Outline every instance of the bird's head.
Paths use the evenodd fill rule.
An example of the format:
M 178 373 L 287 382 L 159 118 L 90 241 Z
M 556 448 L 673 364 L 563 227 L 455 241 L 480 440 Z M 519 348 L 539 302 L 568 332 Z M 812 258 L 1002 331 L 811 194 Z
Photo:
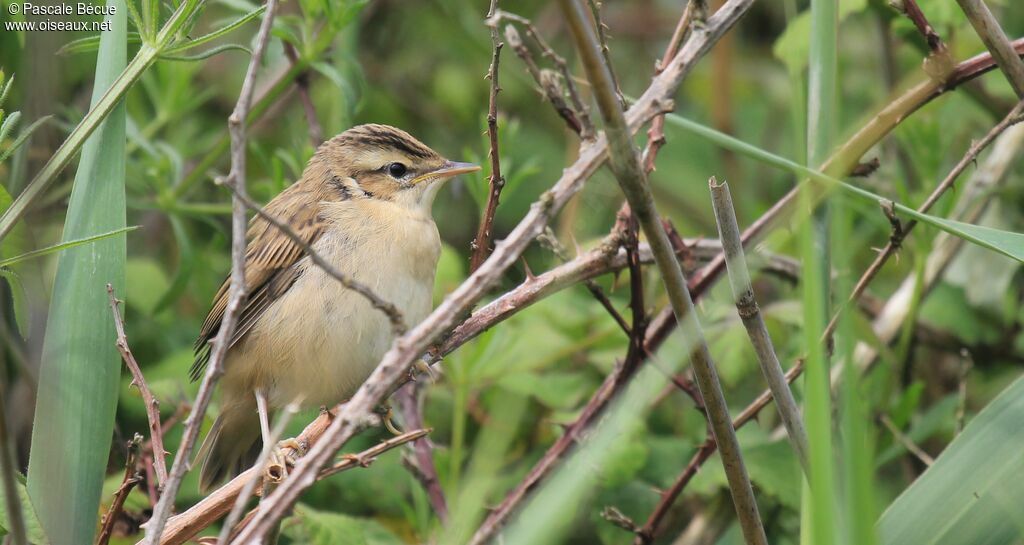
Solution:
M 347 198 L 357 195 L 361 197 L 385 200 L 409 208 L 421 210 L 429 214 L 431 205 L 443 181 L 458 175 L 479 170 L 479 165 L 448 160 L 403 130 L 385 125 L 367 124 L 354 127 L 322 144 L 315 154 L 313 162 L 324 170 L 325 182 L 341 193 L 340 197 Z

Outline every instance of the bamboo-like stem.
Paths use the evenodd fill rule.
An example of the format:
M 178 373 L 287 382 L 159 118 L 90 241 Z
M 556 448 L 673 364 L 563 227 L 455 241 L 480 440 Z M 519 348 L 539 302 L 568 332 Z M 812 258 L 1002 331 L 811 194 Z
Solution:
M 343 408 L 322 440 L 301 459 L 292 473 L 261 506 L 250 524 L 238 537 L 243 542 L 261 539 L 313 483 L 318 469 L 328 463 L 335 453 L 356 433 L 375 407 L 406 376 L 413 363 L 477 301 L 499 280 L 504 272 L 515 263 L 526 248 L 543 230 L 552 217 L 581 189 L 584 182 L 603 162 L 607 148 L 606 140 L 600 137 L 582 146 L 576 162 L 564 170 L 560 179 L 533 204 L 529 211 L 482 265 L 458 287 L 425 319 L 395 342 L 371 375 Z M 754 0 L 728 0 L 702 28 L 696 30 L 681 50 L 630 109 L 626 116 L 630 131 L 637 131 L 641 125 L 669 106 L 669 99 L 695 64 L 726 31 L 750 8 Z
M 119 302 L 115 295 L 113 286 L 108 283 L 107 288 L 117 336 L 116 345 L 125 364 L 132 376 L 132 384 L 138 388 L 145 405 L 150 432 L 150 444 L 153 456 L 153 464 L 158 486 L 162 488 L 168 476 L 166 464 L 166 452 L 164 448 L 162 427 L 159 409 L 159 403 L 146 383 L 145 378 L 128 344 L 123 321 L 118 308 Z
M 235 191 L 232 210 L 232 259 L 231 282 L 228 300 L 218 334 L 214 340 L 210 359 L 190 414 L 186 422 L 185 430 L 161 497 L 147 526 L 145 544 L 152 545 L 159 543 L 162 532 L 174 505 L 178 490 L 189 465 L 189 461 L 217 381 L 223 372 L 223 362 L 246 294 L 245 271 L 247 208 L 241 197 L 246 195 L 246 166 L 247 118 L 252 101 L 257 71 L 268 42 L 278 0 L 267 0 L 266 9 L 236 105 L 228 121 L 231 138 L 232 165 L 227 178 Z
M 1016 53 L 1013 46 L 1003 30 L 983 0 L 956 0 L 968 19 L 1004 74 L 1020 100 L 1024 98 L 1024 63 Z
M 703 399 L 714 436 L 720 447 L 723 464 L 744 537 L 749 544 L 767 544 L 757 506 L 717 375 L 697 317 L 687 284 L 658 216 L 655 205 L 615 91 L 614 78 L 600 50 L 598 40 L 579 0 L 561 0 L 561 6 L 573 36 L 604 121 L 609 147 L 609 164 L 651 246 L 675 315 L 684 335 L 694 345 L 690 360 Z
M 499 151 L 497 97 L 501 89 L 499 83 L 499 70 L 500 52 L 504 44 L 500 39 L 497 20 L 495 16 L 498 0 L 491 0 L 487 16 L 487 23 L 492 43 L 492 60 L 486 76 L 490 83 L 489 102 L 487 118 L 487 132 L 489 144 L 490 175 L 488 180 L 489 190 L 484 213 L 475 238 L 472 244 L 472 253 L 470 261 L 470 272 L 476 270 L 489 254 L 496 211 L 505 182 L 501 172 Z
M 731 194 L 726 183 L 719 183 L 712 177 L 709 183 L 720 237 L 726 257 L 727 267 L 737 310 L 754 348 L 757 358 L 797 457 L 806 473 L 808 468 L 808 452 L 806 432 L 796 402 L 788 385 L 765 323 L 754 295 L 740 237 L 740 233 L 732 202 Z

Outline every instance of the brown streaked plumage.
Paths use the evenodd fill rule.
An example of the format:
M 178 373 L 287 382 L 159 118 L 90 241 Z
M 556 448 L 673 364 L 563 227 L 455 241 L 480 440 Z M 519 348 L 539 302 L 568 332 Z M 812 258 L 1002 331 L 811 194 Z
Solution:
M 256 215 L 249 224 L 245 273 L 247 297 L 229 346 L 222 383 L 221 412 L 198 454 L 204 460 L 200 480 L 203 489 L 252 465 L 260 449 L 256 391 L 263 393 L 272 409 L 297 401 L 306 406 L 333 405 L 349 397 L 371 372 L 390 343 L 392 333 L 385 316 L 310 262 L 304 251 L 270 223 Z M 410 326 L 428 314 L 440 243 L 429 209 L 443 180 L 479 167 L 448 161 L 404 131 L 383 125 L 359 125 L 320 145 L 299 180 L 268 203 L 264 210 L 290 226 L 300 238 L 341 271 L 371 288 L 380 297 L 397 306 Z M 226 280 L 218 291 L 196 343 L 196 358 L 190 372 L 193 380 L 201 376 L 224 314 L 230 281 Z

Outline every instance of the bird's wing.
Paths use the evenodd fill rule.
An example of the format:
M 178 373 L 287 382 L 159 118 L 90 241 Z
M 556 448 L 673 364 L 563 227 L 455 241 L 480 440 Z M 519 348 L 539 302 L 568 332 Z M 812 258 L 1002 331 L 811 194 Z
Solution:
M 228 346 L 233 346 L 251 329 L 270 305 L 284 293 L 298 278 L 303 272 L 297 264 L 306 252 L 277 228 L 260 216 L 256 216 L 251 220 L 247 233 L 248 242 L 246 252 L 245 277 L 247 296 Z M 266 212 L 287 225 L 308 245 L 312 245 L 324 232 L 324 224 L 319 214 L 319 203 L 316 195 L 305 191 L 297 184 L 292 186 L 265 207 Z M 190 371 L 190 376 L 193 381 L 201 376 L 210 356 L 211 342 L 218 334 L 227 304 L 230 281 L 230 276 L 224 282 L 218 291 L 195 344 L 195 359 Z

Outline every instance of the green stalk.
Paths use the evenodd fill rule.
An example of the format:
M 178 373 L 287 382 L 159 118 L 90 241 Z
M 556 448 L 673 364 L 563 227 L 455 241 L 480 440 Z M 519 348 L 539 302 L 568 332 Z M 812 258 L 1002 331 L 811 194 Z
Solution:
M 829 316 L 830 286 L 829 208 L 826 203 L 802 229 L 801 243 L 803 268 L 802 284 L 805 343 L 808 347 L 805 380 L 805 417 L 808 431 L 810 470 L 810 495 L 804 494 L 802 510 L 809 514 L 810 530 L 807 534 L 814 545 L 828 545 L 836 542 L 834 465 L 835 460 L 832 448 L 831 405 L 828 356 L 819 340 L 823 333 Z M 836 109 L 836 44 L 838 0 L 812 0 L 807 106 L 807 158 L 810 165 L 818 165 L 827 160 L 834 141 Z M 813 210 L 815 199 L 810 186 L 806 186 L 800 194 L 801 203 L 806 210 Z
M 843 377 L 839 393 L 840 405 L 840 439 L 844 500 L 843 504 L 845 544 L 874 545 L 878 542 L 875 521 L 877 516 L 874 505 L 874 449 L 867 409 L 861 395 L 862 377 L 853 360 L 855 335 L 850 313 L 841 313 L 836 329 L 834 354 L 837 362 L 841 362 Z M 833 211 L 833 243 L 835 248 L 847 248 L 853 228 L 853 219 L 849 204 L 840 199 Z M 841 251 L 835 254 L 835 268 L 842 271 L 851 269 L 850 253 Z M 836 293 L 851 293 L 853 286 L 849 275 L 839 275 L 836 281 Z
M 65 250 L 59 257 L 43 348 L 27 482 L 30 495 L 45 533 L 53 545 L 92 543 L 112 434 L 119 386 L 120 364 L 104 286 L 109 282 L 123 288 L 125 280 L 126 240 L 123 234 Z M 101 35 L 91 111 L 15 204 L 22 211 L 71 157 L 80 140 L 84 145 L 70 200 L 62 241 L 66 242 L 126 228 L 125 179 L 126 115 L 120 98 L 148 62 L 134 62 L 132 70 L 125 70 L 127 55 L 127 18 L 124 0 L 108 0 L 117 13 L 106 17 L 113 29 Z M 7 212 L 4 225 L 8 230 L 20 214 Z M 144 45 L 139 58 L 146 59 L 154 50 Z
M 152 44 L 144 42 L 131 62 L 101 87 L 102 94 L 94 93 L 94 100 L 89 111 L 23 191 L 0 218 L 0 241 L 8 235 L 16 222 L 24 215 L 28 208 L 45 190 L 78 153 L 89 138 L 112 112 L 130 88 L 152 64 L 166 47 L 174 40 L 185 22 L 206 0 L 189 0 L 182 3 L 167 22 Z M 126 36 L 121 40 L 127 42 Z

